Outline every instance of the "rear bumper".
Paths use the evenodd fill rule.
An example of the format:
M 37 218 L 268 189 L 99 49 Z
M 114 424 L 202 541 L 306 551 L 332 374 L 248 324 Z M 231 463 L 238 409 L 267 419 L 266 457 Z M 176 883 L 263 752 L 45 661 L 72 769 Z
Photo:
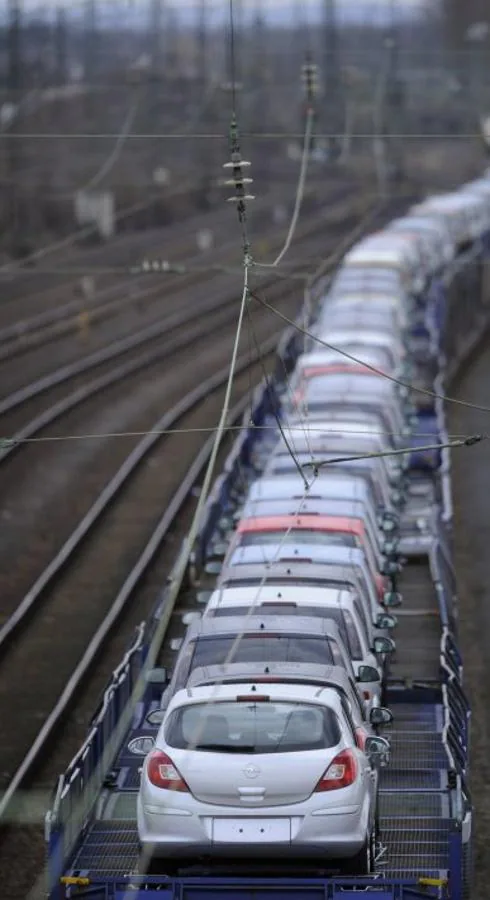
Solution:
M 368 830 L 368 817 L 361 809 L 337 814 L 321 811 L 301 817 L 284 817 L 281 821 L 289 823 L 288 838 L 280 840 L 247 841 L 213 840 L 213 817 L 194 815 L 162 815 L 143 809 L 138 817 L 139 839 L 152 856 L 168 858 L 198 856 L 229 858 L 265 858 L 286 855 L 290 858 L 348 858 L 354 856 L 363 846 Z

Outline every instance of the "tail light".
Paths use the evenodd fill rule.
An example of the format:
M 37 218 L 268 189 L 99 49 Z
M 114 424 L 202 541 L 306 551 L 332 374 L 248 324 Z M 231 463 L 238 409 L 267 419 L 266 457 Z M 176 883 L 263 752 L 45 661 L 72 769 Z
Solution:
M 167 754 L 159 750 L 155 750 L 149 754 L 147 765 L 147 772 L 150 782 L 155 786 L 164 789 L 182 792 L 189 792 L 189 788 L 170 758 Z
M 363 690 L 362 695 L 363 693 L 363 699 L 367 702 L 369 702 L 371 699 L 371 692 L 367 690 Z
M 357 762 L 354 754 L 352 750 L 346 749 L 337 755 L 331 763 L 319 781 L 314 792 L 323 792 L 342 788 L 350 785 L 354 782 L 357 775 Z

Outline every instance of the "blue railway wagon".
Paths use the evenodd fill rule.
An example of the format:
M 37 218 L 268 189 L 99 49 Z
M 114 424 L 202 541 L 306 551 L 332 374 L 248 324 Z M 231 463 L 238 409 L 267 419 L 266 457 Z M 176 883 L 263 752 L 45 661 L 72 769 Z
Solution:
M 360 893 L 373 893 L 377 900 L 405 900 L 430 897 L 468 900 L 471 881 L 472 804 L 467 786 L 470 712 L 462 681 L 462 663 L 455 636 L 456 590 L 449 549 L 451 524 L 450 461 L 445 453 L 431 465 L 421 469 L 415 460 L 409 475 L 414 495 L 428 492 L 438 499 L 438 508 L 423 541 L 406 535 L 404 552 L 408 558 L 398 581 L 404 604 L 397 613 L 396 653 L 391 661 L 386 696 L 395 718 L 386 733 L 392 745 L 390 765 L 382 771 L 380 799 L 380 846 L 374 874 L 367 878 L 307 877 L 285 868 L 273 878 L 228 871 L 226 875 L 209 873 L 176 877 L 141 872 L 135 808 L 143 750 L 158 728 L 151 719 L 160 702 L 162 684 L 152 641 L 161 612 L 176 586 L 166 588 L 152 619 L 141 628 L 106 691 L 86 741 L 59 782 L 47 822 L 49 900 L 82 897 L 108 900 L 166 898 L 170 900 L 207 900 L 218 896 L 226 900 L 321 900 L 357 900 Z M 238 439 L 211 496 L 197 562 L 201 564 L 209 544 L 215 539 L 220 515 L 236 506 L 241 494 L 236 478 L 253 478 L 257 473 L 251 459 L 260 459 L 261 430 L 252 428 Z M 277 399 L 267 384 L 256 395 L 252 419 L 255 425 L 274 422 L 271 414 Z M 300 348 L 294 335 L 283 343 L 290 365 Z M 438 408 L 435 433 L 444 436 L 443 410 Z
M 139 874 L 139 849 L 135 815 L 141 757 L 131 751 L 147 737 L 155 736 L 156 728 L 147 719 L 159 704 L 162 689 L 157 676 L 146 683 L 117 749 L 121 716 L 146 660 L 143 630 L 113 678 L 86 744 L 58 785 L 57 797 L 49 819 L 51 900 L 72 896 L 103 898 L 166 896 L 196 900 L 213 895 L 231 898 L 292 896 L 296 899 L 315 896 L 345 900 L 351 895 L 347 887 L 377 886 L 377 898 L 444 897 L 460 900 L 466 897 L 471 865 L 471 803 L 466 784 L 470 711 L 462 688 L 462 665 L 454 635 L 455 584 L 447 553 L 444 526 L 440 523 L 429 544 L 418 556 L 410 556 L 398 584 L 404 601 L 398 616 L 396 655 L 391 664 L 386 696 L 395 716 L 389 733 L 392 749 L 390 764 L 382 773 L 380 802 L 381 850 L 377 860 L 375 879 L 261 879 L 259 891 L 257 879 L 224 877 L 168 878 Z M 117 754 L 108 769 L 103 754 L 111 753 L 111 743 Z M 424 477 L 439 479 L 439 472 Z

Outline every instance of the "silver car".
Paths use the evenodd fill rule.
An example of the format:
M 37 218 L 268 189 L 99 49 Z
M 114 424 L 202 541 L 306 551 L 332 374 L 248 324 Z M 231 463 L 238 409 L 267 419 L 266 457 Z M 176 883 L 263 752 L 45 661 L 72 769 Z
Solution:
M 152 855 L 185 859 L 199 857 L 267 858 L 296 856 L 300 859 L 345 860 L 345 866 L 352 875 L 372 872 L 376 821 L 377 766 L 387 759 L 389 744 L 381 737 L 368 737 L 363 751 L 357 746 L 354 723 L 343 706 L 337 691 L 310 685 L 250 684 L 200 687 L 178 692 L 171 701 L 152 750 L 145 759 L 137 805 L 137 822 L 140 842 Z
M 349 590 L 358 594 L 362 600 L 361 608 L 369 610 L 368 621 L 372 622 L 375 635 L 389 636 L 389 631 L 397 625 L 397 618 L 391 614 L 381 611 L 375 595 L 373 599 L 375 605 L 371 608 L 371 592 L 364 571 L 356 566 L 331 563 L 296 562 L 276 560 L 266 566 L 252 563 L 247 565 L 222 568 L 216 589 L 224 589 L 228 587 L 251 587 L 260 585 L 271 586 L 291 585 L 296 587 L 311 586 Z M 199 601 L 206 604 L 214 591 L 209 590 L 199 591 Z M 393 606 L 399 605 L 398 598 L 390 597 L 389 602 Z
M 161 700 L 161 706 L 166 707 L 176 692 L 186 687 L 189 678 L 194 669 L 209 665 L 237 662 L 304 662 L 343 666 L 354 680 L 373 695 L 380 681 L 379 671 L 372 666 L 361 666 L 355 675 L 352 661 L 336 624 L 333 620 L 294 615 L 290 616 L 265 614 L 258 611 L 256 616 L 251 609 L 248 616 L 234 616 L 232 610 L 228 617 L 195 619 L 189 625 L 168 687 L 164 690 Z M 368 704 L 372 702 L 371 695 Z

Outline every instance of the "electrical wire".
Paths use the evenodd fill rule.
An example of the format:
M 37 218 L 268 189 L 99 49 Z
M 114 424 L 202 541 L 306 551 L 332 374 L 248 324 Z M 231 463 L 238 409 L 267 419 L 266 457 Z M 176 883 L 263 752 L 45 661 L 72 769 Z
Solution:
M 273 262 L 269 263 L 261 263 L 254 261 L 253 266 L 261 268 L 273 268 L 277 267 L 290 248 L 298 222 L 302 203 L 303 200 L 309 161 L 314 121 L 314 110 L 310 106 L 307 112 L 307 118 L 303 141 L 303 146 L 300 171 L 293 212 L 287 236 L 284 244 L 281 250 Z
M 128 137 L 129 137 L 132 125 L 139 107 L 139 98 L 136 98 L 130 108 L 117 138 L 113 149 L 106 160 L 92 178 L 88 180 L 85 184 L 78 188 L 77 191 L 82 192 L 89 191 L 98 185 L 110 172 L 118 160 Z
M 414 452 L 423 452 L 428 451 L 470 447 L 489 439 L 489 436 L 475 434 L 469 436 L 465 439 L 445 442 L 415 447 L 406 447 L 392 450 L 346 456 L 333 457 L 330 459 L 302 463 L 300 467 L 305 468 L 312 467 L 315 475 L 318 475 L 320 469 L 333 464 L 366 460 L 410 454 Z
M 293 441 L 290 442 L 286 437 L 284 429 L 279 416 L 275 408 L 273 392 L 265 366 L 263 358 L 253 324 L 249 308 L 247 307 L 247 311 L 249 326 L 254 342 L 258 359 L 261 366 L 268 394 L 272 399 L 272 404 L 273 414 L 279 431 L 287 449 L 289 454 L 294 462 L 306 488 L 308 484 L 306 477 L 303 472 L 296 456 L 293 446 Z M 312 458 L 313 460 L 313 453 L 311 453 Z
M 455 398 L 424 388 L 413 385 L 385 372 L 345 351 L 340 348 L 329 343 L 313 333 L 308 329 L 304 328 L 257 294 L 254 290 L 250 289 L 249 293 L 257 302 L 301 333 L 327 349 L 334 351 L 358 365 L 370 370 L 374 374 L 410 391 L 441 401 L 484 412 L 490 413 L 490 407 Z
M 55 132 L 4 132 L 1 137 L 5 139 L 74 140 L 98 139 L 102 140 L 117 139 L 118 132 L 101 132 L 97 133 L 75 132 L 71 133 Z M 189 138 L 196 140 L 217 140 L 222 141 L 224 136 L 222 132 L 199 132 L 191 133 L 183 131 L 181 132 L 159 132 L 155 133 L 135 132 L 130 135 L 130 140 L 147 140 L 156 138 L 166 140 Z M 446 138 L 450 140 L 481 138 L 481 132 L 460 134 L 448 133 L 433 134 L 392 132 L 393 136 L 405 139 L 428 140 L 434 140 Z M 242 137 L 269 140 L 302 140 L 305 132 L 268 132 L 242 131 Z M 322 139 L 334 138 L 342 139 L 344 133 L 321 132 L 316 134 L 317 138 Z M 352 138 L 371 139 L 376 135 L 372 132 L 357 132 L 352 134 Z
M 311 482 L 306 485 L 295 514 L 291 518 L 291 523 L 288 527 L 282 534 L 273 557 L 266 565 L 264 570 L 264 574 L 259 584 L 253 599 L 249 606 L 245 615 L 240 617 L 242 625 L 227 654 L 224 662 L 220 664 L 224 667 L 232 663 L 244 637 L 247 624 L 253 616 L 256 610 L 260 596 L 266 583 L 268 575 L 268 571 L 278 559 L 283 546 L 295 524 L 297 518 L 301 513 L 302 508 L 308 497 L 308 494 L 312 487 L 315 479 L 313 478 Z M 224 676 L 217 678 L 213 684 L 213 688 L 210 696 L 203 705 L 207 709 L 215 703 L 218 692 L 223 683 Z M 196 736 L 192 744 L 188 749 L 195 749 L 199 742 L 199 736 Z M 230 609 L 230 617 L 233 617 L 233 609 Z
M 137 437 L 144 437 L 151 433 L 163 436 L 201 434 L 211 434 L 217 431 L 216 426 L 161 429 L 154 429 L 143 431 L 102 432 L 48 436 L 43 437 L 19 438 L 12 436 L 6 436 L 0 437 L 0 451 L 12 447 L 27 444 L 116 439 L 127 439 Z M 309 436 L 314 433 L 348 437 L 357 436 L 371 436 L 400 438 L 406 436 L 400 433 L 383 430 L 350 430 L 346 431 L 329 428 L 327 432 L 324 426 L 320 428 L 316 428 L 302 420 L 301 424 L 287 423 L 288 432 L 305 436 L 305 430 Z M 229 425 L 222 429 L 224 433 L 236 434 L 250 429 L 250 423 L 239 425 Z M 277 425 L 254 425 L 254 430 L 258 432 L 276 432 Z M 434 432 L 411 432 L 411 438 L 430 438 L 434 436 Z M 447 437 L 455 440 L 468 438 L 472 435 L 458 434 L 452 434 Z M 485 433 L 481 436 L 485 439 L 489 436 Z

